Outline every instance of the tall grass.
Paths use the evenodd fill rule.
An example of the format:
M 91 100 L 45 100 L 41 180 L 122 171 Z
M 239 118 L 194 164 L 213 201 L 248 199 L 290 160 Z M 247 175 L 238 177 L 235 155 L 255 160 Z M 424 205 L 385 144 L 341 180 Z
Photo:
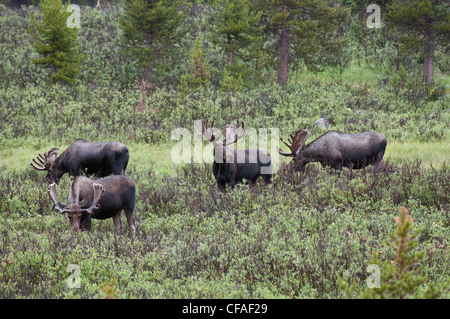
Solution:
M 433 167 L 438 168 L 445 164 L 449 164 L 450 158 L 450 150 L 447 141 L 430 143 L 405 142 L 389 141 L 384 158 L 386 160 L 399 164 L 416 160 L 422 162 L 422 167 L 426 168 Z M 172 158 L 172 151 L 176 144 L 175 142 L 156 144 L 141 143 L 127 143 L 132 159 L 128 166 L 138 170 L 146 170 L 149 166 L 157 174 L 164 174 L 173 176 L 177 170 L 184 163 L 179 163 L 177 158 Z M 14 171 L 32 171 L 33 169 L 27 164 L 40 153 L 42 154 L 55 145 L 46 143 L 46 145 L 36 148 L 23 146 L 12 149 L 6 149 L 0 150 L 0 165 Z M 202 161 L 209 164 L 213 158 L 213 154 L 206 158 L 207 154 L 206 143 L 202 147 Z M 291 159 L 280 156 L 278 156 L 279 168 L 288 163 Z M 190 162 L 194 162 L 194 153 L 196 150 L 192 145 Z M 58 145 L 63 152 L 69 145 Z M 269 150 L 273 149 L 272 145 L 268 142 L 267 149 Z M 273 157 L 279 154 L 273 153 Z
M 425 143 L 421 143 L 409 141 L 410 142 L 401 142 L 391 141 L 388 146 L 384 157 L 394 162 L 400 163 L 404 161 L 418 160 L 422 163 L 422 167 L 439 167 L 445 163 L 448 165 L 450 158 L 450 149 L 448 146 L 448 141 Z

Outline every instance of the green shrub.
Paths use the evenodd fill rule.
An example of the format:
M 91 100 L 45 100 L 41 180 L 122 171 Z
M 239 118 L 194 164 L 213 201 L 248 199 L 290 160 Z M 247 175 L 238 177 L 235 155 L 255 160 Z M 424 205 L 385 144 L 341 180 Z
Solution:
M 5 298 L 257 298 L 346 298 L 337 278 L 363 288 L 369 275 L 365 270 L 374 252 L 388 260 L 395 259 L 391 248 L 385 244 L 395 230 L 392 213 L 394 207 L 406 206 L 413 213 L 415 225 L 421 229 L 421 236 L 417 238 L 417 248 L 427 254 L 421 260 L 421 275 L 428 279 L 420 284 L 421 297 L 444 296 L 448 292 L 439 282 L 448 276 L 448 211 L 450 200 L 447 182 L 450 178 L 448 167 L 423 169 L 418 162 L 399 165 L 387 163 L 376 171 L 371 168 L 360 171 L 345 170 L 341 173 L 309 166 L 306 172 L 290 175 L 281 169 L 270 186 L 265 187 L 262 181 L 258 184 L 258 194 L 253 194 L 245 184 L 223 194 L 217 189 L 210 164 L 190 164 L 181 166 L 173 177 L 157 174 L 150 168 L 129 169 L 128 174 L 135 182 L 137 190 L 136 218 L 137 222 L 137 238 L 131 242 L 127 229 L 122 237 L 114 234 L 112 220 L 93 220 L 91 233 L 74 233 L 65 217 L 53 210 L 45 185 L 39 184 L 41 176 L 33 171 L 26 173 L 2 169 L 0 176 L 1 197 L 0 226 L 1 237 L 0 262 L 3 270 L 0 276 L 0 297 Z M 76 273 L 68 271 L 69 264 L 79 266 L 80 288 L 70 288 L 67 283 Z M 67 196 L 70 178 L 63 177 L 58 195 L 63 199 Z

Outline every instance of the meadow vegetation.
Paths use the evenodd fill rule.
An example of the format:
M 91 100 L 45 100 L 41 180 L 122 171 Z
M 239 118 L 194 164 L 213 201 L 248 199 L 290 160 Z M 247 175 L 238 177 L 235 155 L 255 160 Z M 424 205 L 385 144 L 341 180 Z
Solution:
M 414 298 L 449 298 L 450 272 L 450 166 L 449 61 L 442 57 L 435 71 L 435 80 L 430 84 L 422 84 L 418 66 L 410 65 L 406 75 L 389 67 L 389 58 L 394 53 L 392 45 L 369 49 L 352 40 L 346 49 L 351 61 L 345 68 L 327 67 L 319 74 L 300 67 L 283 87 L 276 84 L 276 73 L 265 69 L 258 81 L 246 79 L 223 87 L 219 49 L 212 43 L 204 50 L 211 67 L 211 85 L 185 89 L 181 78 L 189 71 L 189 55 L 195 46 L 194 36 L 206 40 L 206 15 L 192 15 L 183 27 L 189 30 L 180 45 L 180 61 L 174 69 L 163 65 L 153 69 L 154 82 L 140 80 L 138 67 L 124 56 L 118 43 L 120 11 L 117 6 L 103 5 L 101 10 L 82 5 L 82 26 L 79 31 L 79 41 L 86 57 L 77 83 L 74 87 L 50 83 L 48 73 L 29 61 L 34 54 L 29 11 L 39 11 L 34 6 L 12 9 L 0 4 L 0 213 L 0 298 L 344 298 L 377 297 L 365 293 L 368 264 L 395 260 L 397 252 L 390 235 L 396 232 L 396 221 L 400 207 L 406 207 L 418 232 L 416 250 L 424 252 L 411 266 L 424 280 L 415 281 L 415 286 L 401 297 Z M 299 129 L 308 129 L 311 141 L 325 131 L 311 124 L 320 117 L 332 118 L 332 129 L 353 133 L 372 130 L 382 133 L 389 139 L 385 159 L 380 167 L 338 172 L 310 164 L 305 173 L 290 174 L 280 169 L 266 188 L 261 180 L 255 195 L 243 184 L 224 194 L 217 190 L 210 163 L 175 164 L 171 156 L 171 131 L 181 127 L 192 131 L 195 119 L 216 119 L 218 128 L 238 118 L 250 128 L 277 128 L 283 138 Z M 130 160 L 126 174 L 135 181 L 137 192 L 136 214 L 137 234 L 134 241 L 126 228 L 124 236 L 114 234 L 112 220 L 93 220 L 91 233 L 73 233 L 66 217 L 54 211 L 43 180 L 45 174 L 34 170 L 28 165 L 32 158 L 52 147 L 64 149 L 78 138 L 98 141 L 117 140 L 130 146 Z M 59 199 L 66 198 L 71 179 L 65 174 L 58 187 Z M 74 273 L 67 268 L 78 265 L 80 288 L 70 288 Z M 444 49 L 437 47 L 436 56 L 443 56 Z

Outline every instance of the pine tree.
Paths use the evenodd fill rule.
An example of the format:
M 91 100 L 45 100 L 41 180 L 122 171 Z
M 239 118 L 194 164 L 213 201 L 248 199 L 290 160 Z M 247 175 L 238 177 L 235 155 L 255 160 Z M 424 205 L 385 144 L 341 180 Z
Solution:
M 413 219 L 406 208 L 401 207 L 399 211 L 399 215 L 394 219 L 397 225 L 397 229 L 395 235 L 391 235 L 392 244 L 396 251 L 394 259 L 383 263 L 374 255 L 371 261 L 372 264 L 382 264 L 380 272 L 382 277 L 380 288 L 369 288 L 364 291 L 364 296 L 370 298 L 404 298 L 414 293 L 420 285 L 426 282 L 426 277 L 420 275 L 422 268 L 419 263 L 424 257 L 425 251 L 416 251 L 418 244 L 417 239 L 419 235 L 419 230 L 413 229 Z
M 39 22 L 32 13 L 31 16 L 34 28 L 33 32 L 35 37 L 34 47 L 36 51 L 40 56 L 32 59 L 32 63 L 41 65 L 45 68 L 50 68 L 52 71 L 51 79 L 54 83 L 60 81 L 72 85 L 74 84 L 80 72 L 80 64 L 84 58 L 83 54 L 79 53 L 80 45 L 77 41 L 78 31 L 76 27 L 71 28 L 67 25 L 67 21 L 71 13 L 67 11 L 70 4 L 62 5 L 62 0 L 40 0 L 40 6 L 42 13 L 42 17 Z
M 213 41 L 223 47 L 227 57 L 227 65 L 231 67 L 235 55 L 240 54 L 241 59 L 245 59 L 242 49 L 249 49 L 253 44 L 261 42 L 262 36 L 263 26 L 258 25 L 261 19 L 262 11 L 257 11 L 250 0 L 216 0 L 213 5 L 215 20 L 213 34 Z
M 128 54 L 137 60 L 138 64 L 146 70 L 146 79 L 149 80 L 153 72 L 153 66 L 156 59 L 163 57 L 168 54 L 173 45 L 183 34 L 178 28 L 184 20 L 185 16 L 180 0 L 167 1 L 157 0 L 123 0 L 123 7 L 124 11 L 119 21 L 123 37 L 123 44 Z
M 420 230 L 414 229 L 413 218 L 405 207 L 401 207 L 399 211 L 399 216 L 395 217 L 394 220 L 397 226 L 395 234 L 391 234 L 391 245 L 395 251 L 395 259 L 382 262 L 374 252 L 370 264 L 379 266 L 379 287 L 368 287 L 363 290 L 359 289 L 355 282 L 351 285 L 341 281 L 340 285 L 345 295 L 351 298 L 386 299 L 423 298 L 444 298 L 448 297 L 450 284 L 450 280 L 444 281 L 436 285 L 431 284 L 426 285 L 428 279 L 426 275 L 422 275 L 422 268 L 421 263 L 425 257 L 425 250 L 417 251 Z
M 450 3 L 446 0 L 394 0 L 391 5 L 388 5 L 388 9 L 387 20 L 390 25 L 398 29 L 402 34 L 400 41 L 410 50 L 420 50 L 423 54 L 424 67 L 423 76 L 423 82 L 427 83 L 433 80 L 434 58 L 434 54 L 436 42 L 448 43 L 450 39 Z
M 209 86 L 211 78 L 210 71 L 210 67 L 207 62 L 199 38 L 196 38 L 194 46 L 189 55 L 189 73 L 182 75 L 181 82 L 181 88 L 185 93 L 189 89 Z
M 292 60 L 302 59 L 309 68 L 316 69 L 320 62 L 318 58 L 321 51 L 337 55 L 339 54 L 342 47 L 345 43 L 345 38 L 339 36 L 338 30 L 346 20 L 349 14 L 349 10 L 338 3 L 340 1 L 316 0 L 261 0 L 261 4 L 265 11 L 270 22 L 272 29 L 279 34 L 278 49 L 279 55 L 278 78 L 278 83 L 283 85 L 287 83 L 289 66 Z
M 225 68 L 222 79 L 219 83 L 221 89 L 226 92 L 236 92 L 241 91 L 244 89 L 244 85 L 243 80 L 241 75 L 233 76 L 231 72 L 226 68 Z

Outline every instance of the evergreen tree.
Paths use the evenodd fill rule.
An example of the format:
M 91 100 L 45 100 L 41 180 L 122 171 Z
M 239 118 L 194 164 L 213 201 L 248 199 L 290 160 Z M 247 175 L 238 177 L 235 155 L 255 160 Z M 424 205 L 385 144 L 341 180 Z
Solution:
M 242 91 L 245 87 L 244 88 L 244 83 L 241 75 L 235 76 L 233 76 L 231 72 L 226 68 L 225 68 L 222 79 L 219 83 L 221 89 L 226 92 L 235 92 Z
M 434 52 L 437 41 L 448 44 L 450 37 L 450 3 L 446 0 L 393 0 L 391 5 L 388 5 L 388 10 L 387 19 L 390 25 L 399 30 L 402 34 L 399 40 L 409 50 L 420 50 L 423 54 L 424 69 L 423 74 L 423 82 L 428 83 L 433 79 Z
M 194 46 L 189 55 L 189 72 L 181 76 L 181 90 L 185 92 L 189 89 L 209 86 L 211 78 L 210 71 L 210 67 L 207 62 L 205 56 L 203 52 L 202 45 L 199 39 L 200 38 L 196 38 Z
M 395 249 L 395 259 L 383 261 L 379 259 L 376 253 L 373 254 L 370 264 L 380 266 L 379 270 L 378 287 L 367 287 L 361 290 L 354 281 L 351 285 L 340 280 L 340 286 L 347 298 L 382 299 L 425 298 L 429 299 L 440 298 L 447 298 L 449 292 L 450 280 L 444 281 L 435 286 L 434 284 L 427 285 L 428 279 L 426 275 L 422 275 L 422 268 L 421 263 L 425 256 L 425 250 L 417 251 L 420 230 L 414 228 L 413 222 L 414 220 L 405 207 L 401 207 L 399 211 L 399 215 L 394 219 L 397 225 L 395 234 L 390 235 L 392 242 L 389 244 Z
M 227 65 L 231 66 L 233 63 L 234 56 L 240 53 L 240 57 L 245 60 L 242 50 L 251 48 L 252 44 L 261 43 L 263 27 L 258 25 L 261 19 L 262 11 L 255 10 L 250 0 L 218 0 L 213 3 L 215 22 L 213 33 L 213 41 L 223 47 L 227 55 Z
M 70 4 L 62 5 L 62 0 L 41 0 L 40 5 L 42 12 L 42 17 L 39 22 L 32 13 L 31 16 L 34 28 L 33 32 L 35 37 L 34 47 L 40 57 L 32 59 L 32 63 L 41 65 L 46 68 L 50 68 L 53 72 L 50 79 L 54 82 L 62 81 L 73 86 L 80 72 L 80 64 L 84 58 L 84 55 L 79 53 L 80 45 L 77 41 L 78 29 L 75 27 L 72 28 L 67 25 L 67 21 L 71 14 L 67 10 Z
M 173 45 L 183 34 L 178 27 L 184 22 L 185 15 L 180 0 L 165 1 L 159 0 L 123 0 L 123 7 L 124 11 L 119 21 L 123 36 L 123 43 L 129 55 L 136 59 L 140 66 L 146 69 L 146 79 L 149 80 L 153 72 L 153 65 L 156 59 L 163 57 L 168 55 Z
M 345 43 L 345 38 L 341 36 L 338 31 L 346 20 L 349 14 L 349 10 L 337 1 L 323 0 L 261 0 L 261 4 L 271 24 L 271 28 L 279 35 L 278 48 L 279 55 L 278 72 L 278 83 L 283 85 L 287 82 L 289 66 L 292 61 L 301 58 L 309 68 L 318 70 L 317 66 L 321 64 L 321 54 L 335 55 L 339 56 L 342 48 Z

